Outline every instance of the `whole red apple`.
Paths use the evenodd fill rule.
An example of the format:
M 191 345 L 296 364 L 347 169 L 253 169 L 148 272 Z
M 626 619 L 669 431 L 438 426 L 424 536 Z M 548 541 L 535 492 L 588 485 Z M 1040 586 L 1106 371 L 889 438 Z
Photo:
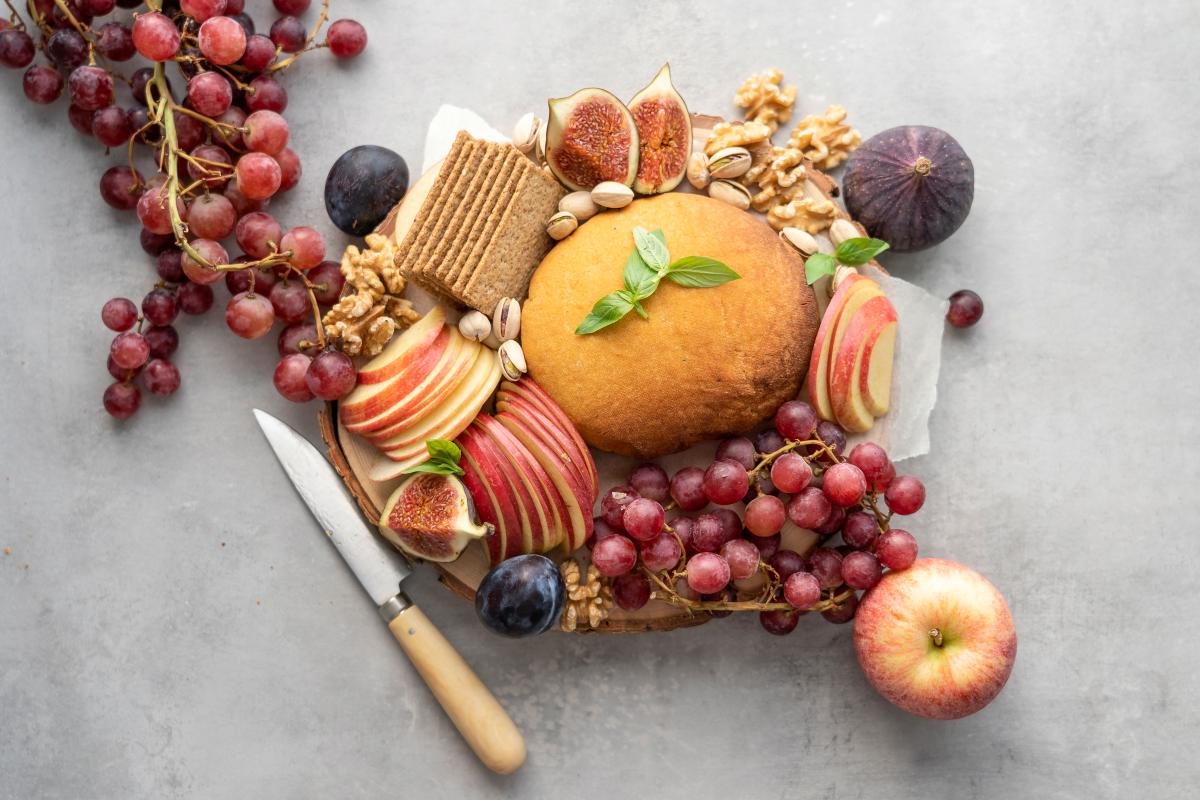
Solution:
M 956 719 L 972 714 L 987 705 L 1005 685 L 1015 661 L 1017 640 L 1011 614 L 1002 596 L 988 580 L 970 568 L 948 560 L 924 558 L 903 571 L 888 572 L 878 584 L 864 595 L 855 616 L 854 641 L 859 663 L 871 684 L 889 701 L 912 714 L 934 719 Z

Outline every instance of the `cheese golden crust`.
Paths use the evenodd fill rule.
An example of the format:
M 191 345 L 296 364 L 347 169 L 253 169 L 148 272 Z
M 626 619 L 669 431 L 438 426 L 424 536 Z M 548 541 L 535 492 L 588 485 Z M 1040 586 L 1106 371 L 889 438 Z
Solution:
M 705 440 L 748 431 L 785 401 L 796 397 L 806 371 L 819 321 L 816 298 L 805 282 L 803 260 L 759 218 L 710 198 L 677 192 L 636 201 L 625 209 L 599 214 L 553 248 L 535 272 L 523 310 L 522 341 L 531 375 L 554 397 L 590 444 L 605 451 L 646 458 L 677 451 Z M 743 277 L 715 288 L 684 288 L 666 280 L 644 304 L 649 321 L 632 312 L 618 323 L 591 335 L 573 333 L 597 299 L 621 288 L 624 262 L 634 248 L 631 230 L 636 226 L 664 230 L 671 257 L 705 256 L 721 260 Z

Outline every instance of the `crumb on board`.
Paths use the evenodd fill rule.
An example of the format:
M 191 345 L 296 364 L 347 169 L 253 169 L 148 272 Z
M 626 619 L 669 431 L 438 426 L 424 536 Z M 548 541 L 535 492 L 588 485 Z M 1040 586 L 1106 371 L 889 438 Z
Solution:
M 3 552 L 5 556 L 7 556 L 11 555 L 13 551 L 11 547 L 7 546 L 3 548 Z

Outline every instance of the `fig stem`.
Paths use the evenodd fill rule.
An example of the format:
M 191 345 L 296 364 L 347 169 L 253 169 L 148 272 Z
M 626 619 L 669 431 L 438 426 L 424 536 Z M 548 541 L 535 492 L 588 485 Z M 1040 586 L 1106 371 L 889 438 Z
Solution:
M 942 647 L 944 643 L 943 636 L 939 628 L 930 628 L 929 635 L 936 647 Z
M 932 161 L 928 157 L 920 156 L 913 165 L 913 170 L 917 175 L 926 176 L 930 174 L 932 165 Z

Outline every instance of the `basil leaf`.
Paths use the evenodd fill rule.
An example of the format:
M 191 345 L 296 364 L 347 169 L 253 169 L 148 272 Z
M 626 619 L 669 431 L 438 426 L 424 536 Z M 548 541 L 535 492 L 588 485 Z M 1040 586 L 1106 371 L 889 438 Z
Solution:
M 430 455 L 430 460 L 404 470 L 402 474 L 427 473 L 445 475 L 461 475 L 465 472 L 459 465 L 461 454 L 460 448 L 453 442 L 440 439 L 426 440 L 426 448 Z
M 835 274 L 837 267 L 837 262 L 834 257 L 824 253 L 815 253 L 807 258 L 805 262 L 805 275 L 807 283 L 811 285 L 824 276 Z
M 889 244 L 879 239 L 858 237 L 845 240 L 837 247 L 834 256 L 839 263 L 849 266 L 861 266 L 889 248 Z
M 627 292 L 623 291 L 607 295 L 596 302 L 591 311 L 578 326 L 575 333 L 580 335 L 593 333 L 606 327 L 618 321 L 626 315 L 634 306 Z
M 666 277 L 679 285 L 695 288 L 706 288 L 718 286 L 741 277 L 724 263 L 707 257 L 689 256 L 677 260 L 668 267 Z
M 661 272 L 667 268 L 670 261 L 669 253 L 665 243 L 665 237 L 660 229 L 652 233 L 641 227 L 634 227 L 633 234 L 635 244 L 639 253 L 647 266 L 656 272 Z
M 658 273 L 648 267 L 639 252 L 635 250 L 627 259 L 624 270 L 624 285 L 635 297 L 640 299 L 650 296 L 656 290 L 660 277 Z

